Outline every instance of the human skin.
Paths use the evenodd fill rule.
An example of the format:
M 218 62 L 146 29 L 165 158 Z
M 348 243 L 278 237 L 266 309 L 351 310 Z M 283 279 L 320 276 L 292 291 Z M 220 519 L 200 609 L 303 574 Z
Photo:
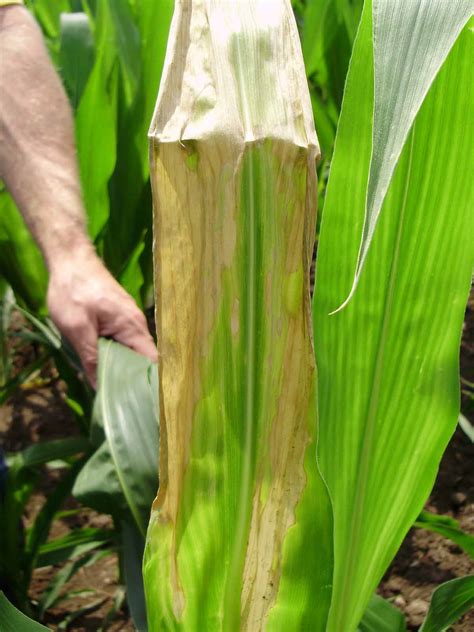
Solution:
M 50 60 L 39 28 L 33 18 L 22 5 L 0 6 L 0 175 L 14 199 L 43 254 L 49 273 L 47 301 L 51 317 L 77 351 L 89 381 L 95 386 L 96 377 L 98 336 L 110 337 L 155 360 L 156 346 L 148 330 L 145 317 L 133 300 L 114 279 L 97 255 L 87 233 L 77 163 L 72 112 L 60 80 Z

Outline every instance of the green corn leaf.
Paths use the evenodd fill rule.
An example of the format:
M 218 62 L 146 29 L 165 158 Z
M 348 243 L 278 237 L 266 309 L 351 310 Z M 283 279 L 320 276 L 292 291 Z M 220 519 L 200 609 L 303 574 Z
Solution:
M 26 0 L 26 6 L 32 11 L 48 38 L 54 41 L 58 41 L 60 34 L 60 21 L 62 13 L 67 13 L 71 11 L 71 4 L 70 0 L 56 0 L 52 2 L 49 0 Z
M 128 0 L 108 0 L 109 11 L 115 32 L 116 44 L 122 72 L 122 76 L 124 91 L 124 106 L 129 107 L 135 98 L 141 77 L 140 48 L 139 32 L 137 26 L 134 22 L 130 5 Z
M 145 236 L 144 234 L 131 254 L 130 258 L 126 263 L 120 276 L 119 281 L 122 286 L 135 300 L 138 306 L 142 307 L 141 294 L 143 286 L 144 278 L 140 263 L 140 259 L 145 248 Z
M 337 117 L 331 116 L 328 106 L 324 103 L 319 95 L 314 91 L 311 92 L 311 100 L 313 108 L 314 117 L 318 127 L 318 137 L 321 147 L 322 154 L 325 159 L 330 159 L 332 152 L 335 138 L 337 122 Z M 336 121 L 332 120 L 336 117 Z
M 5 384 L 1 386 L 0 395 L 0 405 L 6 402 L 20 387 L 31 379 L 34 374 L 37 374 L 49 359 L 51 357 L 49 353 L 47 353 L 38 357 L 38 358 L 22 369 L 12 378 Z M 8 350 L 8 360 L 9 358 L 9 348 Z
M 0 184 L 0 274 L 10 285 L 18 299 L 22 300 L 31 310 L 44 310 L 46 293 L 47 273 L 39 250 L 33 240 L 26 226 L 22 217 L 10 196 Z
M 79 618 L 97 610 L 102 606 L 107 599 L 105 596 L 88 603 L 83 607 L 76 609 L 65 616 L 57 626 L 57 632 L 75 629 L 71 625 Z M 70 598 L 78 597 L 77 592 L 73 591 L 68 593 L 61 598 L 61 601 Z M 85 596 L 84 591 L 80 591 L 78 596 Z M 104 629 L 105 628 L 100 628 L 97 632 Z M 96 591 L 90 591 L 93 593 Z
M 458 358 L 461 330 L 474 259 L 471 235 L 474 231 L 467 164 L 473 159 L 470 144 L 473 119 L 470 101 L 469 57 L 472 52 L 472 31 L 465 28 L 431 88 L 418 116 L 412 133 L 402 153 L 355 297 L 344 311 L 328 317 L 330 310 L 348 295 L 358 254 L 358 237 L 364 218 L 366 186 L 371 160 L 373 98 L 371 12 L 367 2 L 352 58 L 326 197 L 318 254 L 314 307 L 314 335 L 319 376 L 320 420 L 320 463 L 334 503 L 335 533 L 335 568 L 333 600 L 328 631 L 354 630 L 388 565 L 423 506 L 433 484 L 440 458 L 455 428 L 459 410 L 459 375 Z
M 463 531 L 460 527 L 459 522 L 448 516 L 438 515 L 423 511 L 418 517 L 414 526 L 428 530 L 441 535 L 449 539 L 454 542 L 474 559 L 474 536 Z
M 149 125 L 154 109 L 164 62 L 169 30 L 174 6 L 173 0 L 161 0 L 160 4 L 153 0 L 141 0 L 138 18 L 138 24 L 140 32 L 141 47 L 142 93 L 135 116 L 137 123 L 135 135 L 135 142 L 139 150 L 140 156 L 147 156 L 142 160 L 143 178 L 145 182 L 148 178 L 149 172 L 148 149 L 148 140 L 147 135 Z
M 135 524 L 129 521 L 121 521 L 121 530 L 123 557 L 123 567 L 127 593 L 127 601 L 134 624 L 137 632 L 147 632 L 147 617 L 142 568 L 142 563 L 145 544 L 145 539 Z
M 121 282 L 125 276 L 127 283 L 126 291 L 133 289 L 132 296 L 139 301 L 141 286 L 143 282 L 137 254 L 143 247 L 143 232 L 151 226 L 151 208 L 142 207 L 141 200 L 146 179 L 143 175 L 143 163 L 148 161 L 145 144 L 146 140 L 145 133 L 142 142 L 143 152 L 138 148 L 135 137 L 136 131 L 142 124 L 143 113 L 139 107 L 146 86 L 142 72 L 142 54 L 139 29 L 127 0 L 107 0 L 110 17 L 112 24 L 120 72 L 120 98 L 117 123 L 117 163 L 109 186 L 110 202 L 110 213 L 104 240 L 104 258 L 109 268 Z
M 25 449 L 21 452 L 16 454 L 15 457 L 20 467 L 36 467 L 44 464 L 50 461 L 67 458 L 82 453 L 87 453 L 90 449 L 90 443 L 85 437 L 72 437 L 71 438 L 61 439 L 34 444 Z
M 109 221 L 105 237 L 104 254 L 106 261 L 116 276 L 120 278 L 125 275 L 128 286 L 134 285 L 134 296 L 138 298 L 137 289 L 142 294 L 146 292 L 146 288 L 140 287 L 135 290 L 136 286 L 145 282 L 148 289 L 151 284 L 151 274 L 147 273 L 147 279 L 142 279 L 135 265 L 136 281 L 131 285 L 127 268 L 140 248 L 145 245 L 145 234 L 151 233 L 152 215 L 152 204 L 149 183 L 149 158 L 147 133 L 155 102 L 164 59 L 167 37 L 173 4 L 172 0 L 163 0 L 158 3 L 153 0 L 141 0 L 137 18 L 137 27 L 139 31 L 139 48 L 129 52 L 127 57 L 139 58 L 133 63 L 139 66 L 141 79 L 136 89 L 135 99 L 129 106 L 120 108 L 118 126 L 118 148 L 117 163 L 110 187 L 111 205 Z M 123 42 L 118 33 L 118 42 L 119 58 L 125 57 L 122 51 Z M 151 259 L 146 257 L 147 270 L 151 270 Z M 151 244 L 147 241 L 148 252 L 151 252 Z M 111 4 L 115 7 L 115 0 L 110 0 Z
M 117 50 L 115 41 L 112 21 L 107 0 L 98 0 L 95 35 L 96 43 L 96 58 L 77 110 L 76 121 L 76 133 L 80 171 L 85 207 L 87 212 L 89 233 L 94 240 L 106 224 L 110 211 L 108 185 L 116 163 L 117 135 L 116 125 L 117 113 L 118 78 Z
M 307 75 L 312 79 L 318 92 L 323 96 L 327 109 L 334 107 L 339 111 L 341 103 L 346 75 L 353 42 L 355 34 L 354 28 L 359 22 L 361 7 L 361 2 L 350 3 L 346 0 L 308 0 L 305 8 L 302 33 L 302 46 L 305 62 Z M 316 117 L 316 125 L 319 133 L 319 123 Z
M 8 601 L 3 592 L 0 591 L 0 629 L 3 632 L 47 632 L 48 628 L 32 620 L 17 609 Z
M 108 513 L 117 518 L 127 514 L 127 504 L 116 470 L 109 446 L 104 441 L 88 461 L 79 474 L 75 482 L 72 492 L 79 502 L 102 513 Z
M 158 448 L 159 444 L 157 415 L 158 405 L 157 368 L 148 359 L 113 341 L 101 340 L 99 345 L 98 390 L 94 408 L 92 432 L 96 435 L 103 433 L 105 440 L 80 473 L 73 490 L 74 495 L 85 504 L 119 516 L 129 510 L 144 537 L 151 506 L 157 487 Z
M 361 14 L 364 2 L 364 0 L 335 0 L 335 6 L 338 14 L 345 25 L 348 36 L 352 43 L 354 41 L 358 28 Z
M 406 623 L 403 614 L 393 605 L 388 601 L 377 595 L 373 595 L 362 620 L 359 625 L 357 632 L 407 632 Z
M 64 503 L 71 492 L 76 477 L 83 464 L 83 461 L 77 461 L 62 477 L 53 490 L 48 496 L 38 515 L 36 516 L 33 524 L 26 534 L 25 551 L 25 565 L 30 578 L 33 570 L 37 565 L 37 558 L 40 546 L 47 540 L 52 523 L 55 518 L 56 514 Z
M 94 63 L 94 45 L 91 27 L 87 14 L 79 12 L 77 13 L 62 13 L 60 20 L 61 33 L 59 57 L 59 70 L 73 108 L 76 109 L 79 103 Z
M 427 617 L 420 629 L 420 632 L 443 632 L 474 606 L 474 575 L 459 578 L 446 582 L 437 588 L 433 593 Z
M 146 630 L 146 610 L 141 569 L 146 525 L 158 482 L 158 399 L 157 368 L 149 360 L 114 342 L 102 340 L 99 348 L 98 389 L 91 430 L 93 443 L 99 443 L 99 447 L 78 476 L 73 491 L 74 495 L 83 503 L 100 511 L 111 513 L 121 525 L 121 541 L 128 602 L 136 627 L 139 631 Z M 79 550 L 89 545 L 87 541 L 78 543 Z
M 38 472 L 30 469 L 18 467 L 15 461 L 8 464 L 9 468 L 0 503 L 0 521 L 1 527 L 0 550 L 0 576 L 5 585 L 7 585 L 10 598 L 23 609 L 28 609 L 28 601 L 25 597 L 27 591 L 28 581 L 23 563 L 23 549 L 22 542 L 19 536 L 19 528 L 26 505 L 39 479 Z
M 306 5 L 303 20 L 302 45 L 302 51 L 304 56 L 306 72 L 309 77 L 316 72 L 322 75 L 321 80 L 327 76 L 327 69 L 325 66 L 325 50 L 334 39 L 337 31 L 337 22 L 335 8 L 335 3 L 330 0 L 310 0 Z
M 401 0 L 395 3 L 384 0 L 368 0 L 367 4 L 372 6 L 373 28 L 374 98 L 373 117 L 372 152 L 367 182 L 366 207 L 360 248 L 355 269 L 354 283 L 348 296 L 341 307 L 347 304 L 355 291 L 374 233 L 375 227 L 397 163 L 416 115 L 435 77 L 463 27 L 472 14 L 472 5 L 464 0 L 453 0 L 449 3 L 444 0 Z
M 124 608 L 126 594 L 124 586 L 119 586 L 116 590 L 112 606 L 108 610 L 103 619 L 100 626 L 96 632 L 105 632 L 110 629 L 110 627 L 114 620 L 118 617 L 120 612 Z
M 95 528 L 81 528 L 73 531 L 65 536 L 51 540 L 43 544 L 39 547 L 38 556 L 36 560 L 36 567 L 38 568 L 50 565 L 57 565 L 76 558 L 105 545 L 110 546 L 116 543 L 117 536 L 115 531 Z M 57 519 L 60 514 L 56 514 Z
M 59 570 L 52 578 L 45 590 L 44 590 L 38 603 L 38 610 L 39 618 L 42 619 L 47 609 L 51 607 L 56 603 L 61 600 L 62 596 L 61 594 L 63 589 L 66 585 L 81 568 L 85 566 L 92 566 L 103 554 L 103 552 L 91 552 L 81 557 L 71 561 Z
M 0 275 L 0 390 L 0 406 L 4 397 L 5 385 L 11 380 L 10 376 L 12 360 L 8 343 L 8 331 L 11 321 L 12 308 L 14 301 L 13 293 L 10 287 L 5 280 Z
M 5 400 L 5 391 L 8 391 L 8 384 L 16 378 L 11 378 L 12 359 L 8 342 L 10 326 L 14 303 L 14 296 L 12 290 L 5 280 L 0 275 L 0 406 Z
M 315 229 L 317 142 L 296 25 L 288 2 L 282 0 L 226 3 L 177 2 L 158 101 L 151 129 L 152 183 L 155 199 L 155 262 L 157 327 L 160 353 L 160 488 L 148 530 L 144 572 L 150 629 L 226 631 L 240 630 L 324 630 L 330 599 L 332 571 L 332 519 L 328 495 L 316 464 L 316 418 L 315 369 L 311 338 L 309 272 Z

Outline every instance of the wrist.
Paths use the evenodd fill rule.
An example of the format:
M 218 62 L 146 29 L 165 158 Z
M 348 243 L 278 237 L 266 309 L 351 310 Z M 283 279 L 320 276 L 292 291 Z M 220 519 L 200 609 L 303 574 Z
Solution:
M 87 235 L 83 234 L 67 235 L 61 240 L 56 241 L 54 244 L 50 243 L 48 248 L 44 250 L 44 254 L 46 265 L 51 276 L 61 273 L 72 268 L 79 268 L 87 267 L 92 264 L 96 264 L 99 260 L 94 247 Z

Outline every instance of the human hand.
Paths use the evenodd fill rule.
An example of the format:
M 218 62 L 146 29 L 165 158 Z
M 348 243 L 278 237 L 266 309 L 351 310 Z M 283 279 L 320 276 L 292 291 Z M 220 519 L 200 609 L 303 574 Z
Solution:
M 156 345 L 148 330 L 146 319 L 131 297 L 117 282 L 91 248 L 69 255 L 50 267 L 50 276 L 47 301 L 51 317 L 61 332 L 66 336 L 80 357 L 85 373 L 92 385 L 96 388 L 96 376 L 99 336 L 110 337 L 155 361 L 157 357 Z

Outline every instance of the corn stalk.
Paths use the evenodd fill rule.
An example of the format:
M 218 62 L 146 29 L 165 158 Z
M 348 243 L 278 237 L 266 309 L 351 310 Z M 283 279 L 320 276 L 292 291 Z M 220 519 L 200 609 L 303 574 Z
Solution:
M 332 520 L 329 500 L 316 463 L 316 400 L 309 289 L 309 271 L 315 231 L 316 161 L 319 152 L 299 41 L 290 3 L 285 0 L 228 3 L 217 0 L 177 1 L 161 86 L 150 134 L 154 202 L 156 309 L 160 356 L 160 490 L 152 510 L 144 568 L 150 630 L 274 630 L 321 629 L 328 615 L 332 571 Z

